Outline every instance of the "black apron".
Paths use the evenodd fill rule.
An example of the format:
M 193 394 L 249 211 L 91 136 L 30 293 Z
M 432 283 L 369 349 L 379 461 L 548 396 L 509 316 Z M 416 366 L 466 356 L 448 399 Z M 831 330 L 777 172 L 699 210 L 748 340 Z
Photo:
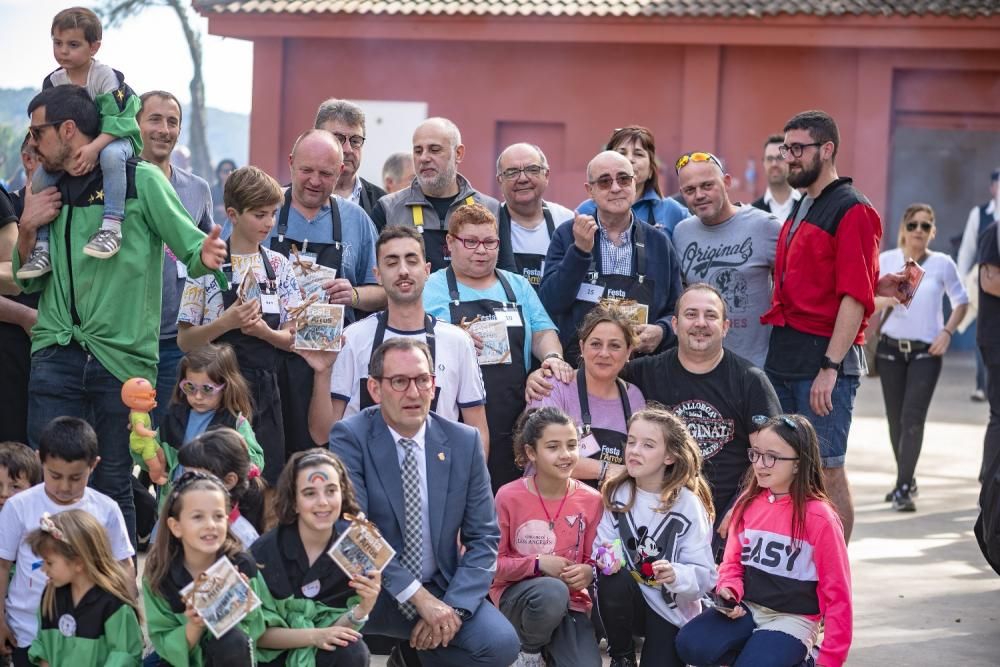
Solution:
M 449 306 L 451 321 L 457 325 L 465 318 L 471 320 L 478 316 L 494 319 L 498 310 L 516 310 L 522 326 L 508 326 L 507 331 L 511 355 L 511 363 L 485 365 L 480 367 L 487 394 L 486 413 L 490 439 L 489 456 L 487 462 L 494 494 L 503 485 L 521 477 L 522 473 L 514 463 L 512 444 L 514 424 L 525 408 L 524 394 L 527 375 L 524 362 L 525 322 L 522 307 L 518 305 L 512 287 L 505 277 L 497 270 L 496 276 L 504 290 L 507 299 L 505 303 L 487 299 L 461 302 L 456 276 L 452 268 L 446 270 L 450 299 Z
M 215 339 L 214 343 L 226 343 L 232 346 L 239 362 L 241 373 L 248 382 L 254 406 L 253 418 L 251 424 L 255 435 L 264 450 L 265 465 L 262 475 L 269 484 L 275 484 L 285 461 L 285 440 L 282 424 L 282 412 L 277 369 L 279 357 L 279 350 L 266 341 L 243 333 L 238 329 L 231 329 Z M 222 293 L 223 307 L 228 308 L 237 301 L 238 284 L 233 279 L 230 245 L 227 240 L 227 254 L 222 269 L 231 287 Z M 260 284 L 262 294 L 277 294 L 276 275 L 263 249 L 259 247 L 259 251 L 268 282 Z M 262 319 L 271 329 L 278 330 L 280 323 L 280 313 L 262 314 Z
M 536 294 L 540 287 L 544 266 L 545 255 L 541 255 L 529 253 L 519 253 L 515 252 L 514 256 L 517 273 L 523 276 L 534 287 Z M 499 210 L 498 227 L 510 229 L 511 225 L 510 216 L 506 204 L 502 204 Z M 550 242 L 555 230 L 554 221 L 548 207 L 543 205 L 543 214 Z
M 589 458 L 600 461 L 606 461 L 611 464 L 625 465 L 624 453 L 627 434 L 610 429 L 593 427 L 585 376 L 582 366 L 577 372 L 577 381 L 578 395 L 581 412 L 581 440 L 589 435 L 593 435 L 600 447 L 599 451 L 593 454 Z M 627 384 L 619 378 L 616 382 L 623 411 L 626 425 L 632 414 L 627 393 Z M 597 480 L 583 480 L 588 484 L 597 489 Z
M 584 284 L 598 285 L 604 287 L 601 299 L 633 300 L 652 309 L 655 281 L 647 276 L 647 261 L 645 247 L 645 234 L 641 220 L 633 216 L 632 261 L 632 275 L 603 274 L 600 265 L 601 258 L 599 230 L 595 232 L 595 243 L 588 273 Z M 575 333 L 564 351 L 567 361 L 573 366 L 578 366 L 580 358 L 579 340 Z M 591 302 L 584 302 L 590 304 L 588 311 L 596 304 Z
M 426 260 L 431 263 L 432 272 L 450 266 L 450 254 L 447 247 L 446 238 L 448 233 L 445 220 L 441 220 L 442 229 L 426 229 L 424 225 L 424 205 L 419 203 L 410 206 L 412 221 L 418 232 L 422 234 L 425 247 Z M 470 195 L 464 198 L 463 204 L 468 205 L 475 203 L 474 197 Z M 454 200 L 449 208 L 455 205 Z M 427 205 L 433 210 L 433 206 Z
M 299 451 L 307 450 L 318 444 L 326 445 L 326 443 L 314 443 L 308 429 L 308 416 L 313 386 L 314 373 L 306 361 L 294 352 L 279 351 L 278 370 L 278 384 L 281 400 L 284 439 L 288 456 Z M 337 277 L 343 277 L 343 241 L 341 216 L 336 198 L 330 197 L 332 236 L 331 243 L 320 243 L 309 240 L 308 246 L 303 248 L 303 239 L 289 239 L 286 235 L 288 227 L 288 218 L 291 205 L 291 188 L 285 191 L 284 202 L 278 214 L 276 235 L 271 238 L 270 249 L 289 257 L 293 243 L 301 250 L 316 253 L 316 263 L 337 270 Z M 355 314 L 352 308 L 347 306 L 344 310 L 345 326 L 355 320 Z
M 425 313 L 424 320 L 425 338 L 431 354 L 431 372 L 434 372 L 436 353 L 436 346 L 434 328 L 436 320 L 433 316 Z M 387 311 L 382 311 L 377 314 L 377 326 L 370 353 L 369 362 L 372 354 L 384 342 L 387 325 L 388 315 Z M 368 377 L 359 377 L 359 410 L 374 406 L 376 404 L 369 392 L 367 386 Z M 435 393 L 430 407 L 431 411 L 436 411 L 437 403 L 441 388 L 435 385 Z

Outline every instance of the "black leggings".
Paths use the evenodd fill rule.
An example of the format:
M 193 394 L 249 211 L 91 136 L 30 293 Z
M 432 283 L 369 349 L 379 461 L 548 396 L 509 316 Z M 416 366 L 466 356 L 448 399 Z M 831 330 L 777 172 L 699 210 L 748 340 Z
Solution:
M 607 634 L 609 655 L 613 658 L 634 655 L 633 635 L 644 636 L 643 665 L 651 667 L 683 667 L 683 663 L 677 653 L 675 643 L 678 629 L 653 609 L 648 607 L 639 585 L 625 568 L 612 575 L 598 574 L 598 601 L 600 612 Z
M 878 366 L 889 427 L 891 445 L 897 466 L 897 488 L 904 484 L 911 485 L 922 446 L 925 422 L 929 407 L 942 367 L 942 357 L 930 354 L 925 350 L 904 354 L 883 340 L 877 347 Z

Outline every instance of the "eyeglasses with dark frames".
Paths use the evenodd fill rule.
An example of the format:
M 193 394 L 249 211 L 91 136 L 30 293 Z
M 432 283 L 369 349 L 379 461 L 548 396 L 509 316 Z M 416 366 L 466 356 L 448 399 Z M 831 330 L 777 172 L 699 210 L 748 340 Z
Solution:
M 412 377 L 404 375 L 386 376 L 373 376 L 373 378 L 381 381 L 386 380 L 394 391 L 401 393 L 406 392 L 412 383 L 419 391 L 424 391 L 428 390 L 433 386 L 435 376 L 432 374 L 422 374 Z
M 790 155 L 795 158 L 800 158 L 802 155 L 805 148 L 822 146 L 824 142 L 815 142 L 806 144 L 794 143 L 789 145 L 787 144 L 783 144 L 779 146 L 779 152 L 782 158 L 787 159 Z
M 748 450 L 748 457 L 751 463 L 754 464 L 759 460 L 761 461 L 764 467 L 769 469 L 774 467 L 778 461 L 796 461 L 800 457 L 780 457 L 768 452 L 763 452 L 752 448 Z
M 41 130 L 47 127 L 53 127 L 58 128 L 66 121 L 56 121 L 44 123 L 38 125 L 30 126 L 28 129 L 31 139 L 37 143 L 39 141 L 41 134 Z
M 540 165 L 529 165 L 522 168 L 511 167 L 500 172 L 503 179 L 511 181 L 519 178 L 522 173 L 529 178 L 537 178 L 544 173 L 548 172 L 548 168 Z
M 352 149 L 357 150 L 363 146 L 366 140 L 366 137 L 359 135 L 352 135 L 348 136 L 341 133 L 333 132 L 334 136 L 341 145 L 347 144 L 348 142 Z
M 916 231 L 918 227 L 925 232 L 930 232 L 934 227 L 933 223 L 927 222 L 908 222 L 906 225 L 906 230 L 911 232 Z
M 451 237 L 461 242 L 464 247 L 469 250 L 476 250 L 481 245 L 487 250 L 491 251 L 498 249 L 500 242 L 499 238 L 478 239 L 454 236 Z

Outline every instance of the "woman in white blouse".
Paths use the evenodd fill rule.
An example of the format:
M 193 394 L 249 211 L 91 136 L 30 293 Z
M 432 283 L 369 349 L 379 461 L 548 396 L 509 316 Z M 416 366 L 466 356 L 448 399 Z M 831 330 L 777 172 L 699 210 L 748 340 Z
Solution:
M 955 264 L 949 255 L 928 249 L 936 233 L 933 210 L 928 204 L 914 203 L 905 210 L 900 228 L 897 248 L 880 254 L 880 271 L 882 275 L 900 271 L 908 258 L 916 261 L 926 272 L 909 307 L 901 306 L 894 298 L 878 297 L 875 308 L 881 311 L 882 322 L 881 335 L 877 350 L 878 365 L 893 451 L 897 465 L 896 487 L 886 498 L 897 511 L 915 511 L 916 484 L 914 475 L 922 444 L 926 415 L 942 366 L 942 358 L 968 308 L 968 297 Z M 944 323 L 942 297 L 947 293 L 953 311 Z

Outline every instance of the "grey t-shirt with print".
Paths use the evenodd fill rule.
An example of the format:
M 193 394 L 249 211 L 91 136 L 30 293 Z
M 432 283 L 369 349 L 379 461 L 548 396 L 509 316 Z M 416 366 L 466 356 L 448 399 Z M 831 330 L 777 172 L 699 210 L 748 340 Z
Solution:
M 681 221 L 674 230 L 673 241 L 681 262 L 682 279 L 686 285 L 702 282 L 715 286 L 725 298 L 731 326 L 723 347 L 763 368 L 767 353 L 770 327 L 760 324 L 760 316 L 769 308 L 773 283 L 771 276 L 781 224 L 773 215 L 749 205 L 741 205 L 731 219 L 716 225 L 704 225 L 695 215 Z

